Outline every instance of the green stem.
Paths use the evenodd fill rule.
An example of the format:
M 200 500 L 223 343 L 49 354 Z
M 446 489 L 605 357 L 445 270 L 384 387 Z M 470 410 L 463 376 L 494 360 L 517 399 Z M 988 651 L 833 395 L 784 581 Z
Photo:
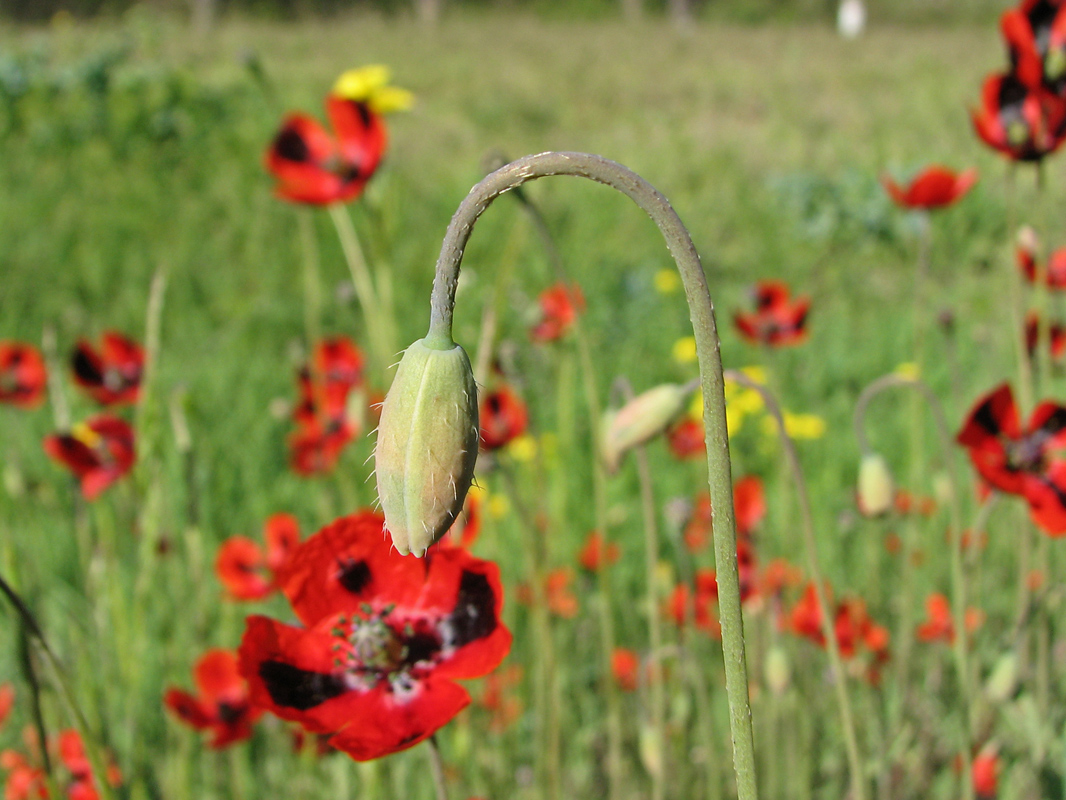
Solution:
M 843 731 L 851 781 L 851 800 L 865 800 L 867 791 L 852 711 L 847 691 L 846 678 L 835 630 L 835 621 L 828 603 L 824 583 L 818 563 L 817 550 L 810 500 L 795 445 L 786 430 L 782 413 L 774 395 L 768 388 L 750 378 L 742 372 L 730 370 L 725 373 L 726 377 L 760 394 L 768 411 L 775 421 L 798 496 L 807 566 L 821 612 L 820 620 L 831 667 L 835 677 L 833 682 Z
M 726 683 L 739 800 L 754 800 L 758 797 L 738 571 L 735 527 L 721 359 L 712 302 L 699 256 L 684 226 L 668 202 L 654 187 L 621 165 L 593 155 L 574 153 L 546 153 L 521 159 L 494 172 L 474 187 L 455 213 L 447 231 L 438 261 L 431 303 L 431 322 L 426 344 L 451 342 L 453 309 L 461 259 L 476 220 L 498 196 L 533 179 L 554 175 L 571 175 L 604 183 L 628 196 L 651 217 L 661 231 L 680 272 L 690 310 L 703 389 L 709 489 L 715 513 L 714 537 Z
M 312 351 L 321 337 L 321 326 L 320 322 L 322 298 L 319 264 L 319 255 L 317 243 L 314 233 L 314 221 L 309 210 L 300 210 L 298 217 L 303 266 L 304 312 L 305 334 L 309 351 Z
M 430 757 L 431 770 L 433 777 L 436 800 L 448 800 L 443 761 L 436 735 L 431 735 L 427 741 Z

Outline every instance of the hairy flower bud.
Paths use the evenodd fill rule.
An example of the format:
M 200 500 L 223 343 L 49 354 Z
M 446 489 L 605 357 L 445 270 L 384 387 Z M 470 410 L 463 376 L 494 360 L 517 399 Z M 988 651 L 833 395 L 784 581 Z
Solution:
M 602 455 L 608 471 L 614 472 L 619 468 L 622 458 L 630 449 L 646 442 L 665 431 L 670 424 L 682 414 L 692 392 L 691 388 L 675 384 L 662 384 L 637 396 L 616 411 L 610 411 L 605 415 Z
M 876 453 L 868 453 L 863 455 L 860 466 L 858 482 L 858 503 L 860 512 L 865 516 L 874 517 L 887 513 L 892 507 L 895 493 L 894 484 L 890 470 L 884 458 Z
M 378 493 L 388 529 L 398 553 L 420 556 L 447 531 L 460 512 L 472 480 L 478 449 L 479 426 L 476 387 L 467 353 L 450 341 L 444 349 L 435 349 L 422 339 L 409 346 L 404 355 L 383 405 L 375 454 Z

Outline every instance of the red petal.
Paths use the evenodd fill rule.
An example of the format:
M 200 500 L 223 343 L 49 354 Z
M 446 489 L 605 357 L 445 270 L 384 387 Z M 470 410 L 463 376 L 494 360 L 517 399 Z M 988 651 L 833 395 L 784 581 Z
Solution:
M 224 701 L 237 706 L 247 695 L 246 685 L 239 672 L 237 655 L 232 651 L 221 649 L 212 649 L 205 653 L 197 663 L 194 670 L 194 677 L 204 699 L 213 704 Z
M 169 689 L 164 696 L 164 704 L 177 716 L 184 722 L 197 729 L 208 729 L 215 723 L 216 719 L 212 711 L 204 706 L 195 696 L 178 689 Z
M 258 545 L 248 537 L 234 536 L 225 541 L 219 550 L 216 562 L 216 572 L 220 581 L 233 598 L 240 600 L 251 600 L 260 599 L 270 594 L 271 585 L 259 571 L 263 564 L 263 556 Z
M 285 513 L 277 513 L 268 518 L 265 524 L 265 538 L 267 546 L 267 566 L 274 572 L 278 571 L 288 558 L 299 543 L 300 533 L 299 521 L 292 515 Z
M 364 184 L 375 172 L 385 151 L 386 143 L 386 129 L 382 118 L 367 107 L 365 103 L 330 95 L 326 101 L 327 112 L 337 135 L 343 160 L 357 171 L 360 181 Z

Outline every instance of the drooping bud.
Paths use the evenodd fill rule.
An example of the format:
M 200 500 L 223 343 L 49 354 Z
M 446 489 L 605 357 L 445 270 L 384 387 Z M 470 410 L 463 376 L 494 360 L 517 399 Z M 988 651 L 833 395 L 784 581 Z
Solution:
M 858 503 L 860 512 L 865 516 L 874 517 L 888 512 L 892 507 L 895 494 L 894 482 L 886 460 L 878 453 L 865 453 L 861 460 L 858 484 Z
M 783 648 L 774 645 L 766 654 L 764 666 L 764 674 L 767 685 L 774 694 L 780 696 L 788 689 L 791 679 L 791 671 L 788 658 Z
M 1013 696 L 1017 688 L 1019 675 L 1019 666 L 1017 656 L 1012 652 L 1008 651 L 999 657 L 984 687 L 986 696 L 994 703 L 1000 704 L 1005 702 Z
M 419 339 L 404 354 L 382 408 L 375 456 L 378 493 L 388 529 L 398 553 L 420 556 L 447 531 L 461 511 L 472 480 L 478 449 L 479 424 L 476 387 L 468 357 L 461 347 L 448 340 L 440 350 Z
M 604 431 L 602 447 L 602 455 L 609 473 L 617 471 L 626 452 L 664 432 L 683 412 L 693 389 L 676 384 L 662 384 L 639 395 L 628 402 L 621 409 L 607 412 L 604 419 Z

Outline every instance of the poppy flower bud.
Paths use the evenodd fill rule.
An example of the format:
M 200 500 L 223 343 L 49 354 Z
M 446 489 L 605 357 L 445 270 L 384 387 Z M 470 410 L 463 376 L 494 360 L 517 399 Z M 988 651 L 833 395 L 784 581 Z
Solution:
M 994 703 L 1004 703 L 1013 696 L 1017 688 L 1019 673 L 1017 656 L 1011 652 L 1005 652 L 997 661 L 985 685 L 985 695 Z
M 608 411 L 604 418 L 603 459 L 609 472 L 616 472 L 626 452 L 664 432 L 684 411 L 693 389 L 676 384 L 663 384 L 638 395 L 616 411 Z
M 440 350 L 421 339 L 410 346 L 404 354 L 382 408 L 375 455 L 378 492 L 388 531 L 399 554 L 420 556 L 447 531 L 461 511 L 472 480 L 479 442 L 477 392 L 468 356 L 462 348 L 449 340 Z
M 778 646 L 774 646 L 767 653 L 764 665 L 764 674 L 767 685 L 774 694 L 780 696 L 786 691 L 790 683 L 791 673 L 788 658 L 784 650 Z
M 858 503 L 860 512 L 865 516 L 874 517 L 886 513 L 892 508 L 895 491 L 892 476 L 886 461 L 879 453 L 868 453 L 863 455 L 861 462 L 858 483 Z

